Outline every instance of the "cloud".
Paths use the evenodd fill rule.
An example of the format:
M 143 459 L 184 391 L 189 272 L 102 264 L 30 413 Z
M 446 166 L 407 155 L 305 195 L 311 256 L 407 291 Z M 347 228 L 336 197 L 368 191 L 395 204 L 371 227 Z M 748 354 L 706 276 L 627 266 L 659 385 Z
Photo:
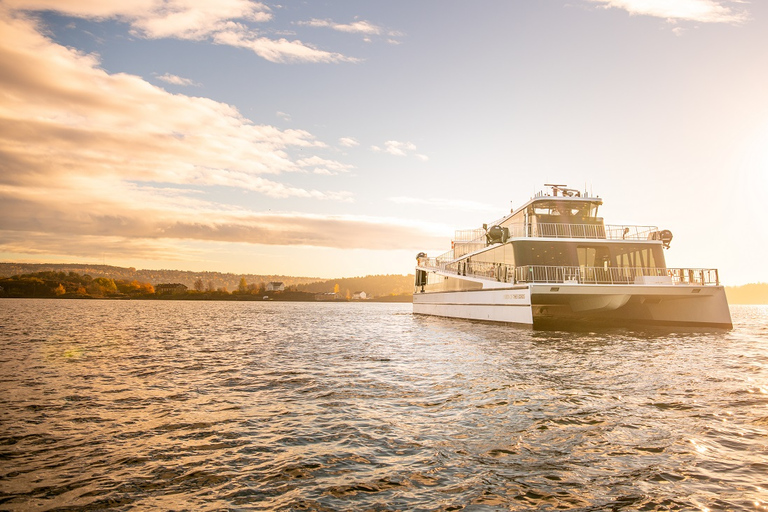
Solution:
M 352 147 L 359 146 L 359 142 L 354 138 L 350 137 L 343 137 L 339 139 L 339 144 L 344 147 Z
M 158 77 L 158 79 L 163 81 L 174 85 L 185 86 L 199 86 L 199 84 L 190 79 L 180 77 L 172 74 L 167 73 Z
M 715 23 L 727 23 L 738 24 L 746 21 L 749 17 L 746 11 L 736 12 L 730 7 L 726 6 L 727 2 L 711 0 L 587 0 L 593 3 L 601 4 L 606 8 L 615 8 L 624 9 L 632 15 L 645 15 L 663 18 L 671 21 L 682 20 Z
M 213 34 L 213 42 L 238 47 L 249 49 L 266 60 L 277 63 L 305 62 L 326 63 L 351 62 L 360 62 L 360 59 L 345 56 L 341 54 L 320 50 L 298 40 L 290 41 L 286 39 L 273 40 L 265 37 L 254 37 L 242 26 L 232 25 L 231 27 Z
M 378 35 L 382 33 L 383 29 L 367 21 L 361 20 L 346 24 L 334 22 L 330 20 L 313 19 L 309 21 L 298 22 L 297 24 L 305 26 L 326 28 L 330 28 L 337 31 L 351 33 L 355 33 L 371 35 Z
M 386 31 L 384 28 L 365 20 L 357 20 L 350 23 L 339 23 L 329 19 L 312 19 L 308 21 L 298 21 L 295 25 L 319 28 L 329 28 L 336 31 L 354 34 L 360 34 L 364 36 L 363 41 L 370 43 L 372 40 L 372 36 L 386 36 L 385 41 L 390 44 L 401 44 L 397 38 L 403 37 L 403 33 L 396 31 Z
M 100 190 L 53 189 L 45 191 L 0 186 L 0 252 L 30 253 L 51 251 L 51 239 L 44 236 L 77 238 L 86 237 L 105 237 L 109 240 L 121 239 L 151 246 L 152 242 L 193 240 L 271 245 L 297 245 L 348 249 L 361 248 L 380 250 L 406 249 L 436 242 L 445 231 L 444 227 L 397 219 L 347 215 L 317 215 L 292 212 L 258 212 L 191 200 L 184 196 L 177 198 L 159 193 L 154 195 L 155 203 L 146 202 L 147 196 L 136 189 L 119 188 L 121 195 L 116 198 L 99 197 L 99 193 L 105 196 L 115 191 L 108 185 Z
M 110 74 L 101 69 L 97 57 L 66 48 L 43 36 L 34 20 L 0 10 L 0 130 L 0 252 L 32 254 L 84 254 L 75 248 L 125 244 L 125 253 L 157 258 L 182 241 L 230 242 L 272 245 L 307 245 L 340 248 L 395 249 L 422 245 L 436 229 L 416 222 L 356 216 L 321 216 L 308 214 L 259 212 L 209 201 L 205 192 L 211 187 L 228 187 L 251 191 L 275 198 L 309 198 L 342 201 L 351 201 L 351 194 L 344 191 L 323 191 L 282 183 L 280 177 L 299 176 L 308 169 L 321 174 L 346 173 L 352 166 L 311 153 L 327 148 L 309 132 L 254 124 L 229 105 L 204 98 L 172 94 L 137 77 L 122 73 Z M 306 156 L 296 160 L 291 153 L 300 149 Z
M 302 170 L 288 155 L 291 148 L 322 148 L 326 146 L 304 130 L 281 130 L 272 126 L 255 124 L 241 115 L 234 107 L 205 98 L 173 95 L 135 76 L 124 74 L 109 74 L 99 68 L 97 58 L 55 44 L 41 35 L 29 19 L 2 17 L 0 23 L 5 37 L 0 44 L 0 92 L 0 154 L 5 171 L 0 180 L 44 182 L 55 176 L 77 176 L 93 178 L 118 177 L 145 182 L 227 186 L 244 188 L 277 197 L 329 197 L 333 195 L 279 184 L 261 177 Z
M 313 172 L 317 174 L 331 175 L 335 175 L 343 172 L 347 172 L 355 167 L 353 165 L 345 164 L 332 160 L 324 159 L 317 156 L 315 156 L 308 158 L 299 160 L 295 163 L 303 168 L 310 167 L 314 167 Z
M 355 62 L 360 60 L 337 53 L 322 50 L 300 41 L 282 38 L 274 40 L 261 34 L 249 24 L 262 24 L 271 20 L 274 16 L 265 4 L 248 0 L 133 0 L 129 2 L 102 2 L 87 0 L 4 0 L 5 7 L 18 11 L 55 11 L 65 15 L 95 20 L 116 19 L 128 23 L 134 35 L 150 39 L 173 38 L 188 40 L 209 40 L 214 43 L 249 49 L 264 59 L 277 63 L 308 62 L 322 63 Z
M 385 152 L 397 156 L 404 156 L 413 155 L 421 161 L 426 161 L 429 159 L 426 155 L 415 153 L 417 148 L 412 142 L 403 142 L 392 140 L 384 142 L 384 148 L 375 145 L 370 148 L 376 152 Z

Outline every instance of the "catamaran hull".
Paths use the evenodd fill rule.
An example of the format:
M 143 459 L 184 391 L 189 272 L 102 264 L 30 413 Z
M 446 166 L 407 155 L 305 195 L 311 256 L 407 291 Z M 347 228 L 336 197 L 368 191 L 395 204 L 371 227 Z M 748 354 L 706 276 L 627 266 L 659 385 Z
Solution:
M 523 324 L 533 325 L 530 287 L 524 286 L 500 289 L 457 291 L 453 291 L 413 294 L 413 312 L 419 314 L 487 321 Z
M 662 286 L 560 284 L 528 284 L 502 288 L 440 292 L 414 293 L 412 310 L 417 314 L 548 327 L 575 323 L 621 325 L 666 325 L 723 328 L 732 328 L 732 323 L 723 286 Z

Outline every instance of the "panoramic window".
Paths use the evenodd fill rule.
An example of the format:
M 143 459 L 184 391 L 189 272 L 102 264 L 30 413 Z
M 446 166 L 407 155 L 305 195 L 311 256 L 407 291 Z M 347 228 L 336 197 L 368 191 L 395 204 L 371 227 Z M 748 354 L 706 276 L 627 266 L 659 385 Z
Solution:
M 661 247 L 657 245 L 651 246 L 624 245 L 614 247 L 612 251 L 615 265 L 619 267 L 654 268 L 664 267 L 665 265 Z

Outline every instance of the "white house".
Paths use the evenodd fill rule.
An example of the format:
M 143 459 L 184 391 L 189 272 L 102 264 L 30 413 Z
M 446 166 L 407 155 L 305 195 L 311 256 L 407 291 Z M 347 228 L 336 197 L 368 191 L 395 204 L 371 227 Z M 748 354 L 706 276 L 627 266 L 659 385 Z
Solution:
M 285 286 L 283 282 L 268 282 L 266 286 L 266 291 L 283 291 L 285 290 Z
M 367 294 L 363 291 L 357 291 L 352 294 L 352 300 L 364 300 L 367 298 Z

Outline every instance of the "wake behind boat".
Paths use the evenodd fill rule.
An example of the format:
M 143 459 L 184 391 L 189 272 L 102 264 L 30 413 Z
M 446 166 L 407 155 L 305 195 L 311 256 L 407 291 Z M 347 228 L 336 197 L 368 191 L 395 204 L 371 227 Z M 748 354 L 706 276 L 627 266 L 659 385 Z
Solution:
M 433 259 L 421 252 L 417 258 L 413 304 L 413 313 L 459 318 L 546 326 L 575 322 L 619 324 L 671 325 L 731 328 L 732 324 L 724 289 L 720 283 L 717 269 L 666 268 L 664 251 L 670 247 L 672 232 L 652 226 L 607 226 L 597 212 L 603 200 L 563 185 L 547 184 L 552 193 L 539 193 L 518 209 L 501 219 L 480 229 L 457 231 L 450 251 Z

